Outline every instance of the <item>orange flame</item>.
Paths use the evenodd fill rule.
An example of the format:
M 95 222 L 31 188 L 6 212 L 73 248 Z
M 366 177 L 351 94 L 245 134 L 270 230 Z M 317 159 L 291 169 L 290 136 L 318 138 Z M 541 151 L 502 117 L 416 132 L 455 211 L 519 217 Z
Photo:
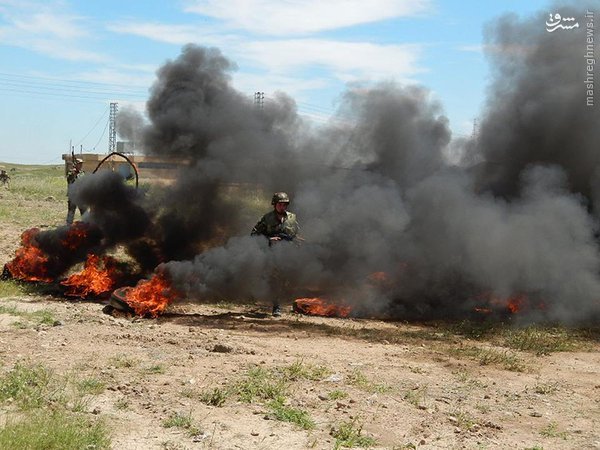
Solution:
M 125 301 L 138 315 L 143 316 L 149 315 L 153 317 L 157 317 L 165 311 L 169 304 L 173 302 L 178 296 L 177 292 L 171 287 L 171 283 L 163 273 L 154 274 L 150 280 L 142 280 L 135 287 L 127 289 L 125 293 Z
M 338 305 L 326 301 L 320 298 L 317 297 L 313 298 L 299 298 L 294 301 L 294 311 L 304 314 L 331 317 L 348 317 L 351 311 L 351 307 Z
M 528 301 L 528 297 L 522 294 L 512 296 L 507 299 L 507 307 L 510 312 L 514 314 L 522 310 Z
M 367 278 L 368 280 L 369 281 L 373 283 L 384 283 L 389 281 L 389 277 L 387 273 L 383 271 L 372 272 Z
M 506 298 L 496 296 L 489 291 L 478 296 L 477 300 L 487 303 L 488 305 L 474 308 L 475 312 L 486 313 L 490 313 L 494 310 L 504 309 L 513 314 L 521 313 L 533 309 L 537 309 L 542 310 L 546 309 L 545 303 L 540 299 L 537 304 L 532 303 L 533 301 L 528 295 L 520 293 L 518 294 L 514 294 Z
M 17 249 L 15 258 L 6 265 L 12 277 L 17 279 L 29 281 L 35 281 L 52 282 L 52 277 L 47 276 L 48 266 L 48 256 L 36 245 L 35 238 L 40 233 L 40 228 L 32 228 L 23 232 L 21 236 L 21 247 Z
M 116 260 L 108 256 L 101 258 L 93 254 L 90 254 L 84 265 L 84 269 L 80 272 L 70 276 L 59 284 L 67 287 L 63 295 L 84 298 L 90 295 L 100 295 L 113 290 L 117 282 L 116 265 Z

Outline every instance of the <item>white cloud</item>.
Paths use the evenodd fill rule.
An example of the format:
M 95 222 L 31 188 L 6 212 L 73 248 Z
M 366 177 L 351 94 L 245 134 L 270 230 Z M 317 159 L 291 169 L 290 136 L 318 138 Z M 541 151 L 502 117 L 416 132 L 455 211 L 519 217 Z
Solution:
M 5 25 L 0 26 L 0 39 L 4 45 L 10 45 L 25 48 L 54 58 L 90 62 L 103 62 L 109 59 L 104 55 L 83 49 L 80 44 L 84 39 L 92 37 L 86 26 L 85 19 L 82 17 L 62 12 L 53 5 L 42 3 L 25 2 L 21 3 L 11 2 L 3 2 L 0 8 L 0 17 L 4 20 Z
M 206 46 L 216 46 L 222 49 L 228 46 L 235 46 L 241 39 L 241 37 L 223 32 L 223 30 L 201 25 L 182 25 L 153 22 L 119 21 L 107 25 L 107 30 L 115 33 L 133 35 L 149 39 L 158 42 L 182 46 L 189 43 L 193 43 Z
M 223 20 L 228 27 L 247 30 L 258 34 L 277 35 L 303 34 L 335 29 L 400 17 L 421 14 L 430 9 L 430 0 L 313 0 L 230 0 L 226 2 L 219 0 L 188 0 L 185 11 L 199 14 Z
M 487 45 L 482 44 L 478 45 L 466 45 L 458 47 L 458 50 L 466 52 L 470 52 L 490 54 L 501 54 L 519 56 L 523 56 L 528 54 L 535 50 L 534 46 L 525 44 L 521 45 L 520 44 L 514 45 Z
M 272 97 L 276 91 L 281 91 L 296 99 L 302 99 L 309 91 L 326 88 L 330 85 L 330 81 L 322 78 L 313 77 L 309 78 L 303 78 L 270 73 L 256 74 L 237 72 L 233 74 L 232 83 L 238 91 L 248 93 L 249 95 L 257 91 L 265 92 L 267 98 Z
M 82 81 L 107 85 L 117 93 L 122 92 L 141 97 L 147 96 L 147 90 L 155 80 L 154 70 L 150 71 L 140 70 L 135 67 L 128 67 L 119 65 L 114 67 L 103 67 L 88 71 L 83 71 L 72 75 L 74 79 Z
M 421 54 L 422 45 L 412 44 L 384 44 L 303 38 L 298 39 L 258 40 L 245 36 L 229 34 L 217 34 L 214 29 L 180 25 L 135 22 L 131 23 L 121 22 L 110 26 L 111 31 L 145 37 L 156 41 L 179 45 L 183 45 L 191 42 L 220 48 L 226 56 L 242 66 L 265 71 L 271 75 L 297 79 L 301 78 L 293 74 L 299 70 L 313 71 L 314 76 L 314 69 L 323 69 L 329 72 L 328 78 L 333 78 L 343 82 L 367 80 L 396 79 L 400 81 L 414 81 L 411 77 L 425 70 L 416 64 Z
M 108 25 L 108 30 L 116 33 L 131 34 L 162 42 L 169 44 L 182 45 L 191 42 L 196 42 L 199 36 L 198 29 L 190 25 L 170 25 L 158 23 L 130 22 L 119 22 Z
M 63 40 L 80 38 L 88 34 L 84 27 L 79 24 L 82 19 L 81 17 L 69 15 L 62 15 L 49 11 L 43 11 L 24 17 L 13 17 L 13 23 L 14 29 L 23 32 L 31 34 L 48 36 Z
M 362 42 L 351 42 L 315 39 L 299 39 L 295 40 L 268 41 L 264 42 L 255 41 L 241 44 L 243 49 L 240 53 L 244 59 L 253 60 L 262 67 L 266 67 L 277 73 L 284 73 L 313 67 L 330 69 L 337 78 L 345 82 L 360 80 L 377 80 L 394 78 L 400 80 L 405 80 L 422 71 L 417 65 L 417 60 L 420 54 L 421 47 L 417 45 L 384 45 Z

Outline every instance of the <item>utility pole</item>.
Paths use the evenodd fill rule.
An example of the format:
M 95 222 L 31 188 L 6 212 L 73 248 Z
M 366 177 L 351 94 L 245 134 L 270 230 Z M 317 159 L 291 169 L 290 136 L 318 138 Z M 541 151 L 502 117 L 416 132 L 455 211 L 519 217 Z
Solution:
M 108 153 L 116 152 L 116 120 L 118 109 L 118 103 L 114 102 L 110 103 L 109 127 L 109 138 Z
M 472 134 L 472 138 L 477 139 L 479 134 L 479 126 L 477 118 L 476 117 L 473 121 L 473 127 Z
M 255 92 L 254 95 L 254 103 L 257 108 L 262 110 L 264 106 L 264 96 L 265 96 L 264 92 Z

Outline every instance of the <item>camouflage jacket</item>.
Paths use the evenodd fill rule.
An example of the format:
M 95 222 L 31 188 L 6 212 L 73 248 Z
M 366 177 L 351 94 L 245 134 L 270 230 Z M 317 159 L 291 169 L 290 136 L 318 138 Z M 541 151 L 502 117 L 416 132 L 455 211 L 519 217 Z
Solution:
M 85 174 L 84 170 L 80 171 L 79 171 L 73 168 L 68 171 L 67 176 L 67 181 L 68 185 L 67 190 L 67 197 L 69 194 L 69 192 L 71 188 L 71 185 L 78 179 L 84 176 Z
M 67 183 L 70 184 L 74 183 L 77 179 L 85 175 L 85 173 L 83 170 L 79 171 L 75 169 L 70 169 L 67 174 Z
M 288 211 L 281 221 L 278 217 L 277 214 L 274 210 L 263 216 L 253 228 L 251 234 L 254 235 L 263 235 L 269 238 L 279 235 L 284 235 L 282 237 L 290 239 L 290 240 L 295 238 L 299 231 L 299 225 L 295 214 Z

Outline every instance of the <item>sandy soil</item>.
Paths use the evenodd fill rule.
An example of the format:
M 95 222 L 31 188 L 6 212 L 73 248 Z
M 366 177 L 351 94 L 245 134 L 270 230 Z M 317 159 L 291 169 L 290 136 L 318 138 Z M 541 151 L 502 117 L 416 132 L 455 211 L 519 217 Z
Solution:
M 74 373 L 81 377 L 94 377 L 106 383 L 105 391 L 89 398 L 88 413 L 105 418 L 113 431 L 114 449 L 333 449 L 337 441 L 331 431 L 348 422 L 378 443 L 370 448 L 567 449 L 600 448 L 600 344 L 592 340 L 589 351 L 553 353 L 547 357 L 496 347 L 497 354 L 509 354 L 521 360 L 523 372 L 508 369 L 501 363 L 481 364 L 481 360 L 469 357 L 468 349 L 493 347 L 489 342 L 471 340 L 449 332 L 446 325 L 414 324 L 378 320 L 307 317 L 286 311 L 281 318 L 271 318 L 267 306 L 176 304 L 159 319 L 143 319 L 120 313 L 113 315 L 104 314 L 102 301 L 72 301 L 49 295 L 26 295 L 1 299 L 2 305 L 15 307 L 19 310 L 49 310 L 57 320 L 54 326 L 14 327 L 15 315 L 0 314 L 0 360 L 5 371 L 19 361 L 39 362 L 61 374 Z M 232 394 L 220 408 L 201 402 L 203 392 L 230 387 L 246 378 L 251 367 L 279 370 L 299 363 L 308 368 L 323 367 L 322 377 L 315 379 L 300 378 L 292 383 L 286 401 L 289 406 L 306 411 L 317 425 L 306 431 L 295 424 L 275 420 L 264 402 L 245 403 Z M 0 238 L 0 264 L 8 262 L 17 247 L 20 230 L 6 226 Z M 174 413 L 192 418 L 194 430 L 162 426 Z M 332 399 L 341 392 L 344 398 Z

